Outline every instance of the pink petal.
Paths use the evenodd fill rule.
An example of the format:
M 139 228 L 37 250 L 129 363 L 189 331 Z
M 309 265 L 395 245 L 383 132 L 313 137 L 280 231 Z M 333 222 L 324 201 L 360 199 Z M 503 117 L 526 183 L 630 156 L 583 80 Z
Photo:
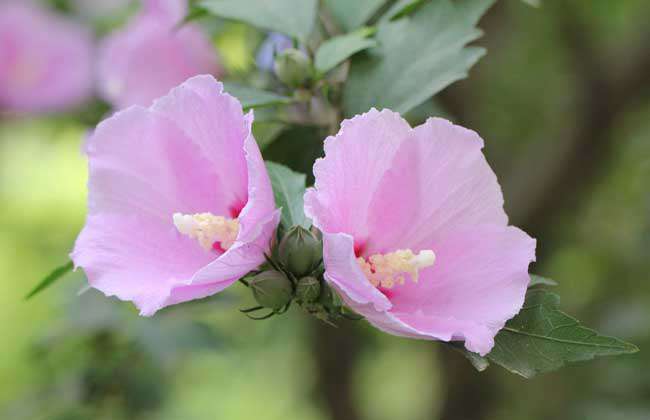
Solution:
M 394 319 L 398 320 L 402 325 L 407 327 L 406 331 L 416 331 L 407 335 L 412 338 L 425 339 L 433 339 L 447 342 L 464 340 L 466 349 L 484 356 L 490 352 L 494 346 L 494 338 L 500 328 L 496 329 L 476 322 L 451 318 L 446 318 L 428 315 L 423 315 L 419 313 L 404 313 L 395 315 Z
M 229 278 L 224 282 L 219 282 L 226 287 L 254 268 L 265 262 L 264 254 L 269 254 L 271 242 L 280 219 L 281 213 L 275 206 L 275 201 L 268 174 L 257 143 L 250 133 L 250 124 L 249 133 L 244 143 L 244 148 L 247 166 L 248 192 L 248 201 L 239 216 L 240 228 L 236 243 L 225 253 L 219 258 L 196 274 L 192 281 L 193 284 L 202 284 L 222 278 Z M 249 118 L 252 122 L 252 114 Z
M 411 130 L 407 122 L 398 114 L 388 110 L 378 111 L 373 109 L 368 112 L 343 122 L 340 132 L 335 137 L 328 137 L 325 141 L 325 157 L 317 160 L 314 166 L 316 181 L 314 188 L 309 189 L 305 195 L 305 212 L 323 232 L 344 232 L 353 236 L 356 241 L 363 242 L 369 236 L 368 215 L 373 196 L 383 176 L 390 167 L 394 155 Z
M 212 295 L 223 290 L 231 285 L 252 270 L 265 262 L 264 253 L 269 253 L 271 239 L 280 220 L 280 212 L 276 211 L 267 221 L 261 222 L 255 236 L 248 242 L 238 241 L 221 256 L 202 268 L 194 274 L 191 280 L 182 286 L 176 286 L 172 289 L 168 298 L 163 305 L 166 306 L 190 300 L 197 299 Z
M 281 212 L 276 207 L 274 195 L 268 173 L 263 159 L 257 143 L 250 132 L 244 143 L 244 148 L 248 172 L 247 171 L 248 187 L 248 201 L 245 207 L 243 208 L 239 217 L 240 223 L 240 233 L 238 236 L 238 241 L 251 241 L 257 236 L 256 232 L 260 230 L 260 220 L 267 218 L 270 213 L 275 213 L 274 219 L 277 219 L 274 228 L 278 225 Z M 252 124 L 252 111 L 249 115 Z
M 168 1 L 153 1 L 123 29 L 118 30 L 108 37 L 103 44 L 100 52 L 99 69 L 100 90 L 104 98 L 119 109 L 135 104 L 147 106 L 156 98 L 167 93 L 170 89 L 194 75 L 208 73 L 219 75 L 223 72 L 214 49 L 210 41 L 196 25 L 188 24 L 179 29 L 174 27 L 182 17 L 176 9 L 180 6 Z
M 0 110 L 20 113 L 62 111 L 78 105 L 90 97 L 92 92 L 93 78 L 92 58 L 93 43 L 91 31 L 73 21 L 30 2 L 16 1 L 0 2 Z
M 529 279 L 528 266 L 535 258 L 535 241 L 518 228 L 490 225 L 483 225 L 451 233 L 437 243 L 429 245 L 437 255 L 435 266 L 421 271 L 418 283 L 408 282 L 389 291 L 392 305 L 389 325 L 393 333 L 421 338 L 431 338 L 445 341 L 465 339 L 467 349 L 484 355 L 490 351 L 494 344 L 494 337 L 507 321 L 519 312 L 523 304 Z M 356 305 L 352 307 L 379 328 L 387 329 L 386 315 Z
M 217 214 L 227 214 L 227 196 L 215 188 L 219 179 L 215 169 L 203 155 L 200 150 L 174 123 L 143 108 L 134 107 L 119 113 L 101 123 L 86 145 L 89 162 L 89 213 L 141 214 L 157 220 L 168 227 L 175 212 L 189 213 L 210 212 Z
M 446 235 L 435 242 L 430 243 L 428 247 L 436 253 L 436 263 L 433 267 L 423 270 L 419 283 L 409 283 L 396 289 L 392 299 L 395 312 L 414 313 L 420 311 L 423 315 L 467 321 L 483 325 L 495 333 L 502 328 L 505 322 L 519 312 L 523 304 L 526 289 L 529 281 L 528 266 L 535 258 L 535 241 L 524 232 L 514 227 L 490 225 L 480 225 L 457 230 Z
M 210 160 L 212 167 L 219 168 L 219 173 L 228 175 L 222 177 L 218 189 L 226 194 L 230 203 L 241 204 L 240 211 L 241 235 L 247 236 L 249 231 L 255 228 L 260 218 L 266 217 L 275 210 L 275 203 L 267 172 L 260 151 L 251 133 L 253 114 L 244 115 L 240 103 L 233 97 L 223 92 L 222 84 L 216 81 L 212 76 L 203 75 L 191 78 L 186 83 L 171 91 L 169 95 L 155 102 L 153 109 L 159 114 L 168 118 L 178 118 L 178 124 L 190 139 L 201 148 L 202 154 Z M 245 154 L 241 154 L 242 144 L 241 139 L 245 139 L 243 145 Z
M 178 87 L 174 88 L 169 94 L 155 102 L 152 108 L 158 115 L 175 120 L 186 136 L 200 148 L 202 155 L 209 159 L 210 165 L 223 175 L 215 186 L 220 191 L 232 202 L 246 203 L 248 186 L 246 158 L 242 152 L 242 141 L 251 136 L 252 114 L 245 116 L 240 103 L 230 95 L 223 93 L 222 84 L 216 81 L 211 75 L 194 76 Z
M 188 284 L 200 286 L 207 284 L 213 284 L 217 286 L 217 291 L 222 290 L 252 270 L 258 267 L 265 262 L 264 253 L 268 254 L 273 236 L 280 219 L 280 212 L 276 211 L 266 220 L 261 221 L 251 233 L 251 237 L 246 241 L 239 240 L 221 256 L 197 272 Z
M 84 228 L 78 238 L 71 256 L 76 266 L 84 269 L 90 285 L 109 296 L 116 296 L 122 300 L 133 301 L 145 316 L 151 315 L 164 306 L 164 302 L 169 298 L 173 286 L 187 284 L 196 271 L 210 262 L 214 257 L 196 245 L 195 241 L 178 233 L 171 223 L 165 225 L 156 220 L 140 214 L 122 215 L 101 213 L 89 215 Z M 188 300 L 195 297 L 187 295 Z
M 370 206 L 370 216 L 371 236 L 380 252 L 402 248 L 422 249 L 423 243 L 432 241 L 459 227 L 486 224 L 506 225 L 508 220 L 503 208 L 503 197 L 496 177 L 481 151 L 484 143 L 476 133 L 439 118 L 434 118 L 413 130 L 409 139 L 403 142 L 392 163 L 390 170 L 384 176 Z
M 72 254 L 73 262 L 84 269 L 91 285 L 107 294 L 134 301 L 144 315 L 150 315 L 162 307 L 219 292 L 263 262 L 281 215 L 276 209 L 269 179 L 257 145 L 251 134 L 252 115 L 244 116 L 238 101 L 221 93 L 221 85 L 209 76 L 199 76 L 188 81 L 149 109 L 133 107 L 117 114 L 100 124 L 87 145 L 90 170 L 88 219 Z M 239 216 L 240 230 L 235 244 L 219 256 L 205 251 L 193 240 L 178 233 L 172 222 L 174 212 L 189 213 L 209 212 L 230 217 Z
M 371 312 L 388 310 L 392 306 L 389 300 L 376 288 L 368 281 L 358 265 L 354 252 L 354 240 L 350 235 L 343 233 L 332 234 L 323 233 L 323 254 L 327 270 L 325 274 L 326 280 L 331 284 L 356 306 L 370 304 Z

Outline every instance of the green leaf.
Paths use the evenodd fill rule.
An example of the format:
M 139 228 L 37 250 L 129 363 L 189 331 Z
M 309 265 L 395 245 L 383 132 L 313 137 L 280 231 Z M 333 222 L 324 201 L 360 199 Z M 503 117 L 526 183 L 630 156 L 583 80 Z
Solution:
M 202 0 L 199 5 L 215 15 L 225 18 L 239 20 L 260 28 L 267 30 L 280 32 L 291 36 L 305 42 L 312 31 L 317 11 L 317 0 Z
M 228 82 L 224 84 L 224 91 L 236 97 L 241 102 L 244 109 L 257 108 L 291 103 L 292 99 L 288 97 L 246 86 L 235 83 Z
M 525 3 L 533 7 L 540 7 L 541 5 L 541 0 L 521 0 Z
M 382 17 L 382 21 L 398 19 L 407 15 L 414 11 L 427 0 L 398 0 Z
M 276 122 L 254 121 L 252 129 L 254 136 L 261 151 L 263 150 L 268 146 L 286 129 L 286 125 L 280 122 Z
M 556 281 L 543 277 L 536 275 L 532 275 L 531 273 L 530 278 L 530 282 L 528 287 L 531 288 L 537 286 L 557 286 L 558 284 Z
M 286 229 L 296 225 L 300 225 L 306 229 L 310 227 L 311 223 L 304 213 L 304 199 L 306 176 L 295 172 L 285 166 L 272 162 L 267 162 L 266 164 L 273 189 L 276 205 L 282 208 L 281 223 Z
M 72 261 L 70 261 L 65 264 L 56 268 L 51 272 L 28 293 L 25 298 L 26 300 L 33 297 L 51 285 L 73 269 L 74 265 Z
M 465 0 L 461 1 L 440 0 L 426 2 L 411 15 L 394 21 L 385 21 L 379 24 L 376 36 L 379 45 L 368 50 L 368 54 L 357 56 L 352 62 L 349 79 L 344 92 L 345 111 L 348 116 L 365 112 L 372 107 L 389 108 L 401 113 L 406 113 L 450 84 L 467 76 L 467 72 L 485 53 L 483 48 L 465 46 L 480 37 L 482 32 L 474 25 L 495 0 Z
M 611 356 L 638 352 L 638 347 L 613 337 L 602 336 L 595 331 L 581 325 L 578 321 L 559 310 L 559 296 L 542 289 L 535 289 L 528 292 L 525 304 L 520 313 L 508 322 L 495 339 L 495 348 L 486 356 L 490 361 L 526 378 L 530 378 L 538 374 L 558 369 L 567 363 L 589 360 L 599 356 Z
M 358 52 L 376 45 L 376 41 L 369 37 L 376 31 L 372 28 L 365 27 L 351 33 L 335 37 L 328 40 L 321 45 L 317 51 L 315 57 L 315 64 L 316 70 L 322 73 L 328 72 L 347 59 Z
M 324 0 L 325 6 L 332 15 L 335 20 L 344 31 L 348 32 L 355 29 L 364 24 L 377 12 L 382 5 L 386 3 L 386 0 Z

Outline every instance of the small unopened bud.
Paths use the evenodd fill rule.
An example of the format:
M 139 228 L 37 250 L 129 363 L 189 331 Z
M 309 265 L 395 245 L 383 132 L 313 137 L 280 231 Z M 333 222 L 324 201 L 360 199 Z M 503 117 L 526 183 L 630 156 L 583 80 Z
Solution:
M 321 286 L 319 281 L 317 278 L 310 276 L 304 277 L 299 280 L 296 287 L 296 298 L 300 301 L 305 303 L 309 303 L 314 302 L 319 298 L 321 291 Z
M 297 87 L 302 85 L 311 77 L 312 71 L 311 59 L 303 52 L 294 48 L 290 48 L 283 51 L 277 55 L 274 64 L 274 71 L 279 80 L 288 86 L 293 87 Z
M 275 310 L 279 310 L 291 301 L 293 294 L 293 288 L 291 282 L 282 272 L 271 270 L 259 274 L 250 279 L 249 284 L 255 299 L 261 306 Z
M 333 295 L 333 294 L 329 286 L 325 285 L 326 286 L 322 288 L 320 295 L 317 302 L 324 306 L 330 307 L 332 303 Z
M 297 277 L 301 277 L 310 274 L 318 265 L 322 258 L 322 242 L 318 240 L 314 234 L 300 226 L 293 226 L 285 235 L 281 241 L 278 248 L 280 262 L 284 265 L 285 268 Z
M 340 308 L 343 304 L 340 297 L 337 292 L 334 291 L 326 282 L 321 289 L 321 293 L 318 299 L 318 303 L 326 307 L 331 309 Z

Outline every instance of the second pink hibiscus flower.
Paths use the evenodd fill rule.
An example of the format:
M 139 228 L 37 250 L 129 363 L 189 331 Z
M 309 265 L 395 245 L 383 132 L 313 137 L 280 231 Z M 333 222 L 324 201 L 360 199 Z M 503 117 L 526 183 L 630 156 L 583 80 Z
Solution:
M 380 112 L 374 110 L 343 122 L 339 134 L 325 141 L 325 157 L 314 164 L 315 186 L 305 194 L 305 212 L 323 233 L 324 247 L 325 279 L 339 292 L 346 303 L 379 329 L 400 336 L 447 341 L 463 339 L 468 350 L 485 355 L 493 348 L 495 335 L 522 307 L 529 279 L 528 266 L 535 258 L 535 241 L 522 231 L 509 226 L 499 185 L 481 151 L 483 142 L 476 133 L 441 119 L 431 119 L 413 130 L 400 115 L 387 110 Z

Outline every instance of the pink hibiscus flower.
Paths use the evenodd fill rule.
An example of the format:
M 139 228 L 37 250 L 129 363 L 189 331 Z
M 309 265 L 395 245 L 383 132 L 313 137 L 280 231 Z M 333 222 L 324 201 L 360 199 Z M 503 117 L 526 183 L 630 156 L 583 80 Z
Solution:
M 374 110 L 343 122 L 340 132 L 325 141 L 325 156 L 314 164 L 315 186 L 305 194 L 305 212 L 323 233 L 324 245 L 325 279 L 339 292 L 346 303 L 380 330 L 399 336 L 447 341 L 464 340 L 467 349 L 485 355 L 493 348 L 495 335 L 522 307 L 529 279 L 528 266 L 535 258 L 535 241 L 522 231 L 508 225 L 501 191 L 495 175 L 482 154 L 483 141 L 476 133 L 441 119 L 430 119 L 424 124 L 413 129 L 396 113 L 386 110 Z
M 197 25 L 189 24 L 176 28 L 187 12 L 186 0 L 144 0 L 142 11 L 124 28 L 118 30 L 109 36 L 103 43 L 100 50 L 99 67 L 99 85 L 102 96 L 118 110 L 134 104 L 149 106 L 154 99 L 165 94 L 172 88 L 192 76 L 199 74 L 210 74 L 220 77 L 223 72 L 215 50 L 209 39 Z
M 133 106 L 100 123 L 86 146 L 89 162 L 89 210 L 86 222 L 71 256 L 76 266 L 84 269 L 90 285 L 106 294 L 134 302 L 143 315 L 152 315 L 162 307 L 218 293 L 262 263 L 279 220 L 268 175 L 257 145 L 251 133 L 252 112 L 244 116 L 240 102 L 222 91 L 222 85 L 211 76 L 203 75 L 190 79 L 148 108 Z
M 0 110 L 15 113 L 36 113 L 66 110 L 81 103 L 91 95 L 93 82 L 92 59 L 92 37 L 90 31 L 73 21 L 49 11 L 29 1 L 0 2 Z

